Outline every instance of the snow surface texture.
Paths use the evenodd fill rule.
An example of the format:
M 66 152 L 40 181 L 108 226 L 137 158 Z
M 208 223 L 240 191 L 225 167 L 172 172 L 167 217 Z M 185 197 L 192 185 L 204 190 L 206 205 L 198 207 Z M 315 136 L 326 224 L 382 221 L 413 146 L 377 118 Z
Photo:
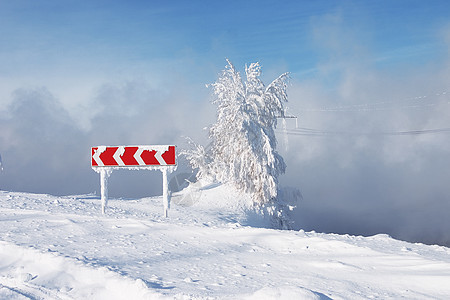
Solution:
M 365 299 L 369 298 L 448 299 L 450 294 L 450 248 L 409 243 L 395 240 L 386 235 L 367 237 L 296 231 L 284 231 L 262 228 L 264 221 L 248 215 L 245 205 L 239 205 L 252 199 L 241 199 L 239 194 L 228 186 L 209 185 L 193 187 L 174 194 L 170 218 L 161 216 L 162 197 L 135 199 L 110 199 L 107 215 L 102 216 L 100 199 L 93 195 L 86 195 L 62 197 L 0 191 L 0 299 L 232 299 Z

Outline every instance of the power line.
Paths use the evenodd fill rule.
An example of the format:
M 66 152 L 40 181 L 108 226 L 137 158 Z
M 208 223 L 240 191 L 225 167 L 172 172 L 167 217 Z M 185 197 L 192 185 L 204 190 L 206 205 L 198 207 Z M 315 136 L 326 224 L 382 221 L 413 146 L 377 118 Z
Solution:
M 399 109 L 419 109 L 423 108 L 436 106 L 444 102 L 443 100 L 433 102 L 432 103 L 430 99 L 442 98 L 450 95 L 446 90 L 442 92 L 436 93 L 429 95 L 420 96 L 402 99 L 401 100 L 383 101 L 368 103 L 359 104 L 343 105 L 331 107 L 313 108 L 302 108 L 298 111 L 303 112 L 355 112 L 378 111 L 385 111 Z M 450 101 L 447 101 L 447 104 L 450 104 Z
M 301 109 L 300 112 L 354 112 L 377 111 L 384 111 L 402 108 L 421 109 L 423 108 L 436 106 L 445 103 L 450 104 L 450 99 L 447 99 L 450 94 L 446 91 L 441 92 L 428 95 L 414 97 L 393 101 L 382 101 L 371 103 L 358 104 L 312 109 Z M 435 134 L 450 133 L 450 128 L 442 128 L 400 131 L 372 131 L 368 132 L 348 131 L 340 131 L 324 130 L 302 127 L 299 129 L 296 116 L 292 114 L 286 114 L 287 110 L 284 115 L 276 117 L 279 118 L 286 119 L 290 118 L 295 119 L 296 123 L 295 129 L 285 129 L 276 131 L 276 132 L 289 135 L 308 136 L 406 136 L 430 134 Z M 438 101 L 429 100 L 439 98 Z M 447 98 L 441 98 L 445 96 Z
M 445 128 L 427 129 L 419 130 L 397 131 L 376 131 L 368 132 L 346 131 L 330 131 L 320 130 L 309 128 L 299 128 L 297 129 L 290 129 L 283 131 L 278 130 L 275 132 L 279 133 L 291 135 L 306 136 L 400 136 L 432 134 L 446 133 L 450 133 L 450 128 Z

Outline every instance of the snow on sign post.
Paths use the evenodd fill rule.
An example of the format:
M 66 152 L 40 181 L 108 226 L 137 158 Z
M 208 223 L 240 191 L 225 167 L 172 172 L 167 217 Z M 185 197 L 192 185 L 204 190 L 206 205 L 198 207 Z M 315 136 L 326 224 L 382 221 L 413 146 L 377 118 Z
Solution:
M 140 170 L 144 169 L 149 170 L 160 169 L 163 176 L 163 193 L 164 215 L 166 218 L 168 215 L 168 210 L 170 206 L 168 191 L 167 172 L 173 171 L 176 167 L 175 145 L 154 145 L 152 146 L 100 146 L 91 148 L 91 165 L 94 171 L 100 174 L 101 190 L 102 213 L 104 214 L 108 198 L 107 180 L 113 170 L 118 169 Z

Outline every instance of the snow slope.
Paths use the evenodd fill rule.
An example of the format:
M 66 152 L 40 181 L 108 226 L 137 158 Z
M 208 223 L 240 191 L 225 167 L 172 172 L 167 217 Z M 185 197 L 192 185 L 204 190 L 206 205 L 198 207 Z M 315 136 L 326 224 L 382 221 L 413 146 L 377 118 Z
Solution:
M 93 195 L 62 197 L 0 191 L 0 298 L 25 299 L 237 299 L 364 299 L 370 298 L 445 299 L 450 297 L 450 248 L 409 243 L 395 240 L 384 234 L 368 237 L 328 234 L 298 231 L 282 231 L 262 228 L 263 221 L 247 215 L 237 200 L 241 196 L 227 186 L 210 186 L 185 191 L 175 195 L 168 219 L 162 217 L 162 201 L 161 197 L 136 199 L 110 199 L 106 217 L 102 216 L 99 198 Z M 220 199 L 226 199 L 228 204 L 222 205 Z

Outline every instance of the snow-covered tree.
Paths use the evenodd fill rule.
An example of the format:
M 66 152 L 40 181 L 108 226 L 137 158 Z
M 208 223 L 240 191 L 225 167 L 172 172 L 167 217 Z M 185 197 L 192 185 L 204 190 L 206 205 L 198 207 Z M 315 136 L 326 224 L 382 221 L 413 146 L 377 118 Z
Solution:
M 245 81 L 229 60 L 227 65 L 216 82 L 209 86 L 213 88 L 214 96 L 213 102 L 217 107 L 217 120 L 209 129 L 210 144 L 206 147 L 195 144 L 192 140 L 188 140 L 192 150 L 182 151 L 194 169 L 198 169 L 197 179 L 214 179 L 223 183 L 231 183 L 239 190 L 251 195 L 254 209 L 265 217 L 269 217 L 273 226 L 280 228 L 290 228 L 291 222 L 291 212 L 301 198 L 300 190 L 294 189 L 279 189 L 279 176 L 285 172 L 286 166 L 283 159 L 276 150 L 277 142 L 274 131 L 277 125 L 277 118 L 284 116 L 285 109 L 284 105 L 287 100 L 287 90 L 288 73 L 282 74 L 267 86 L 260 80 L 261 68 L 258 62 L 245 67 Z
M 277 117 L 284 115 L 284 104 L 287 100 L 286 90 L 288 77 L 287 73 L 281 75 L 266 87 L 260 79 L 261 69 L 259 63 L 253 63 L 245 68 L 246 78 L 245 82 L 231 62 L 227 60 L 228 64 L 216 82 L 211 85 L 214 90 L 214 98 L 213 103 L 217 105 L 217 122 L 210 127 L 209 135 L 211 142 L 210 153 L 203 153 L 209 160 L 208 173 L 221 182 L 232 182 L 238 189 L 251 194 L 256 205 L 264 205 L 277 197 L 278 189 L 278 176 L 285 172 L 286 166 L 282 158 L 276 151 L 276 139 L 274 131 L 277 124 Z M 197 158 L 200 153 L 203 149 L 197 149 Z
M 201 145 L 197 144 L 190 138 L 186 137 L 188 143 L 191 148 L 187 150 L 185 149 L 180 152 L 180 155 L 184 156 L 189 162 L 193 169 L 197 169 L 198 171 L 196 175 L 197 178 L 206 178 L 212 176 L 211 168 L 213 163 L 211 163 L 212 159 L 209 152 Z
M 261 70 L 259 63 L 253 63 L 245 68 L 246 78 L 245 82 L 229 60 L 228 65 L 217 81 L 213 85 L 215 98 L 213 102 L 217 105 L 217 120 L 210 130 L 210 137 L 212 142 L 213 171 L 219 180 L 233 182 L 240 190 L 253 194 L 254 204 L 264 204 L 276 198 L 278 190 L 278 176 L 284 172 L 286 167 L 282 157 L 276 151 L 276 140 L 274 129 L 277 123 L 277 117 L 284 114 L 284 104 L 287 100 L 286 85 L 288 74 L 283 74 L 273 81 L 269 86 L 265 87 L 260 78 Z

